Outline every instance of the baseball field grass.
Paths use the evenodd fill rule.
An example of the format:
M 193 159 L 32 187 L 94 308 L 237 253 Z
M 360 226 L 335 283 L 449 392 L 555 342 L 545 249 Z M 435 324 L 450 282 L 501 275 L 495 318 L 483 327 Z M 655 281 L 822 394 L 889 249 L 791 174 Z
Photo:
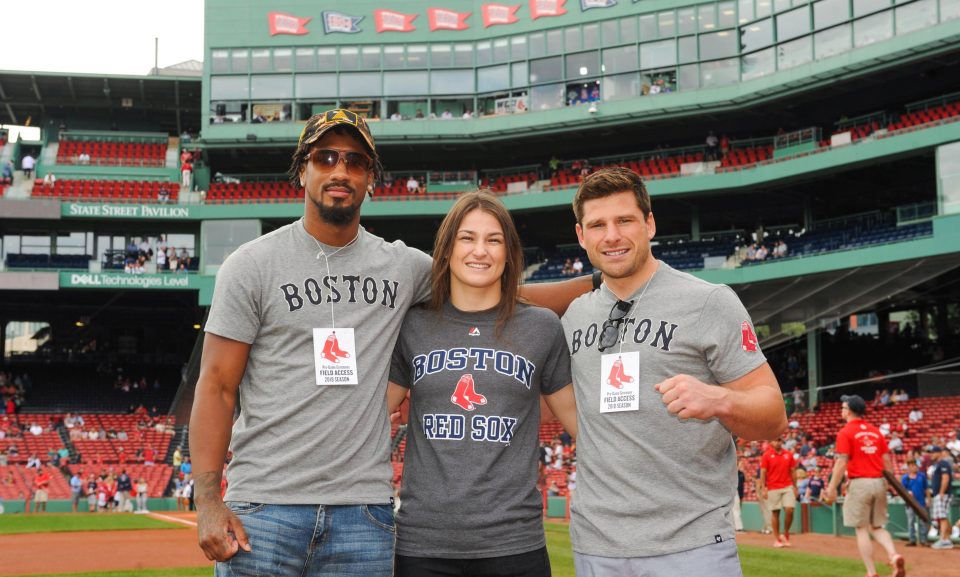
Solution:
M 140 515 L 91 514 L 87 515 L 73 514 L 41 514 L 37 515 L 0 515 L 0 535 L 9 534 L 41 533 L 48 532 L 76 532 L 122 530 L 159 529 L 183 529 L 182 525 L 166 522 Z

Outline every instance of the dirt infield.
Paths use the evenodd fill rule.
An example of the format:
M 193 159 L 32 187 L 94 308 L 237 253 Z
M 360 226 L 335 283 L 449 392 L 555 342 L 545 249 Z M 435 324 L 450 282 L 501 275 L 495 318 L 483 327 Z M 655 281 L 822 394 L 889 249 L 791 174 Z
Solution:
M 50 533 L 3 536 L 3 551 L 17 551 L 15 555 L 3 555 L 3 562 L 0 566 L 0 575 L 8 576 L 43 573 L 72 573 L 108 570 L 133 570 L 147 568 L 192 567 L 210 565 L 196 544 L 195 513 L 164 512 L 153 516 L 163 520 L 184 523 L 184 530 L 109 531 L 76 533 Z M 898 541 L 898 548 L 907 560 L 908 575 L 928 577 L 954 577 L 960 560 L 960 548 L 946 551 L 936 551 L 925 548 L 908 548 Z M 805 534 L 792 536 L 793 551 L 829 556 L 859 558 L 854 539 L 815 534 Z M 739 533 L 737 543 L 772 548 L 772 537 L 757 533 Z M 883 561 L 883 554 L 878 547 L 877 560 Z
M 920 577 L 957 577 L 957 566 L 960 562 L 960 548 L 941 551 L 926 548 L 906 547 L 904 542 L 896 541 L 897 551 L 906 558 L 907 574 Z M 837 537 L 819 534 L 803 534 L 790 536 L 793 547 L 789 550 L 825 556 L 833 556 L 860 559 L 854 537 Z M 757 533 L 738 533 L 736 539 L 738 544 L 749 545 L 772 548 L 773 540 L 771 536 Z M 879 546 L 875 546 L 875 559 L 879 562 L 886 562 L 885 554 Z
M 191 525 L 195 520 L 195 514 L 167 512 L 156 517 L 169 521 L 179 518 L 184 524 L 184 530 L 152 530 L 67 533 L 43 533 L 2 536 L 3 550 L 8 552 L 15 551 L 13 555 L 4 554 L 0 574 L 5 576 L 50 573 L 70 573 L 107 570 L 132 570 L 148 568 L 191 567 L 211 565 L 197 546 L 195 528 Z

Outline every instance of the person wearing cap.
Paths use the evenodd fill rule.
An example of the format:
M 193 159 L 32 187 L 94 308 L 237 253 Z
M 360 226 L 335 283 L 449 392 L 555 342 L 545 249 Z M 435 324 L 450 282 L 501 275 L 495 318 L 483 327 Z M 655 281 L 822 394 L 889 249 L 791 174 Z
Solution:
M 842 396 L 841 416 L 847 424 L 838 432 L 835 451 L 836 457 L 831 480 L 825 492 L 824 501 L 830 503 L 835 501 L 838 487 L 845 472 L 850 480 L 843 508 L 844 525 L 855 529 L 859 552 L 867 570 L 868 577 L 875 577 L 877 573 L 873 557 L 874 548 L 871 538 L 887 551 L 895 577 L 904 577 L 906 573 L 904 557 L 898 554 L 890 534 L 884 527 L 887 521 L 887 489 L 883 471 L 894 471 L 886 442 L 879 430 L 863 419 L 866 412 L 866 404 L 862 397 L 855 395 Z
M 952 479 L 952 456 L 949 449 L 945 446 L 934 446 L 931 452 L 939 456 L 930 479 L 930 484 L 932 496 L 932 521 L 939 524 L 940 539 L 930 546 L 935 549 L 949 549 L 953 548 L 949 518 L 949 514 L 952 497 L 950 492 Z
M 405 312 L 430 296 L 431 257 L 398 241 L 389 243 L 360 227 L 360 207 L 382 170 L 375 143 L 365 120 L 351 111 L 336 109 L 312 116 L 303 127 L 288 173 L 293 187 L 304 192 L 304 217 L 237 248 L 220 267 L 208 319 L 190 426 L 200 545 L 208 559 L 218 561 L 217 574 L 252 575 L 266 569 L 272 575 L 356 574 L 372 577 L 393 575 L 395 524 L 391 503 L 390 424 L 386 410 L 387 375 L 391 356 Z M 574 297 L 589 289 L 590 282 L 568 281 L 561 286 L 528 288 L 523 296 L 561 312 Z M 220 496 L 222 472 L 228 445 L 234 456 L 226 470 L 227 494 Z M 239 399 L 239 417 L 232 423 Z

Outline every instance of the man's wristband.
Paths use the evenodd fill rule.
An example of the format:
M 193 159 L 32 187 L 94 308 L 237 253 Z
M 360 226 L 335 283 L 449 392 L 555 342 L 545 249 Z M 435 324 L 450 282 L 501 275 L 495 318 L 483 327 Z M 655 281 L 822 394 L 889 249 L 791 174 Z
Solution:
M 599 269 L 595 269 L 592 275 L 592 284 L 593 290 L 599 289 L 602 283 L 602 271 Z

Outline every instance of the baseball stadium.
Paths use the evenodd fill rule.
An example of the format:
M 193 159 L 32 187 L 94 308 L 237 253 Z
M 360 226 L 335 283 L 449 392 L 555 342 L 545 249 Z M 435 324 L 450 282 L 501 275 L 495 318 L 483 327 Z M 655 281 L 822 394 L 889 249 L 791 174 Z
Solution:
M 854 394 L 866 401 L 865 419 L 884 434 L 896 479 L 948 463 L 943 495 L 960 494 L 960 0 L 524 0 L 505 4 L 477 0 L 204 0 L 203 59 L 146 70 L 143 76 L 0 70 L 0 398 L 0 576 L 211 576 L 214 565 L 199 547 L 190 460 L 190 425 L 208 321 L 221 267 L 239 247 L 301 219 L 309 202 L 288 172 L 310 117 L 330 110 L 369 127 L 381 167 L 359 219 L 366 232 L 431 253 L 440 224 L 462 194 L 484 187 L 511 213 L 523 247 L 523 285 L 560 282 L 594 273 L 571 206 L 582 181 L 596 171 L 621 166 L 641 176 L 657 221 L 651 254 L 677 271 L 732 288 L 753 320 L 731 328 L 738 347 L 761 349 L 780 385 L 788 426 L 781 443 L 794 456 L 798 498 L 789 549 L 772 538 L 760 483 L 768 443 L 734 438 L 742 479 L 736 542 L 745 577 L 856 577 L 865 574 L 854 531 L 843 523 L 844 499 L 822 500 L 836 461 L 837 437 Z M 569 527 L 577 485 L 577 444 L 545 406 L 539 430 L 543 522 L 553 576 L 575 575 Z M 954 576 L 960 559 L 960 499 L 946 499 L 946 541 L 935 524 L 910 527 L 919 514 L 890 487 L 887 527 L 911 575 Z M 386 281 L 343 275 L 344 283 L 293 287 L 301 304 L 338 292 L 377 305 L 394 297 Z M 401 488 L 410 429 L 405 412 L 389 426 L 393 485 Z M 875 554 L 879 575 L 898 574 L 879 548 Z

